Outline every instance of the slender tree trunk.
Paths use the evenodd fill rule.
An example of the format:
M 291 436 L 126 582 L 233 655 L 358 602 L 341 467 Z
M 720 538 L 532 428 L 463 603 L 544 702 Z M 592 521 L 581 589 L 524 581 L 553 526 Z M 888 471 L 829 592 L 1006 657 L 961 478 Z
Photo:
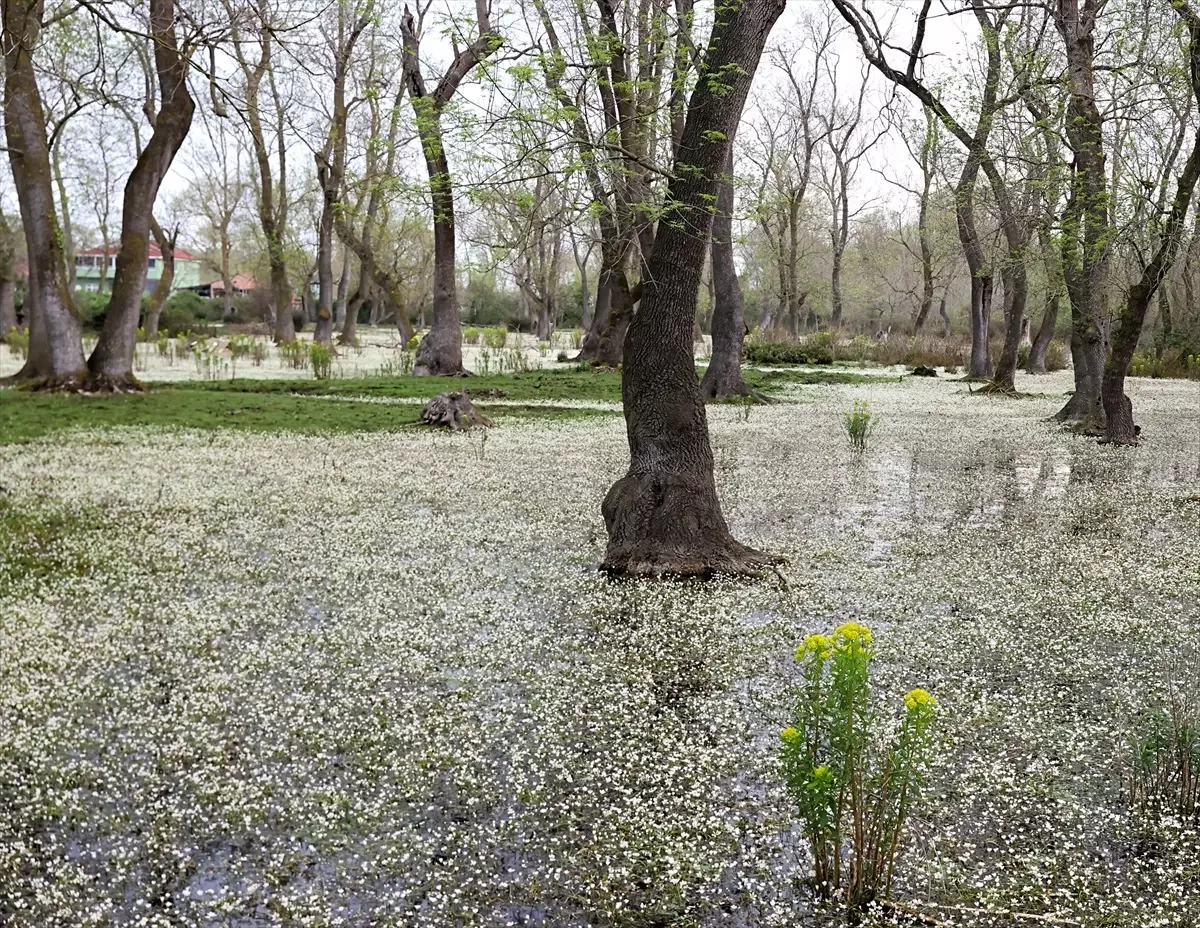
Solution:
M 752 395 L 741 373 L 742 354 L 745 333 L 744 302 L 734 258 L 732 220 L 734 193 L 731 177 L 733 172 L 733 142 L 731 138 L 729 155 L 725 167 L 726 179 L 721 181 L 712 223 L 711 246 L 711 278 L 713 285 L 712 352 L 708 367 L 701 383 L 701 392 L 707 399 Z
M 5 67 L 4 124 L 11 170 L 18 197 L 28 256 L 28 288 L 25 299 L 25 315 L 29 331 L 28 359 L 13 379 L 48 389 L 80 389 L 87 373 L 82 348 L 82 328 L 68 291 L 62 239 L 58 229 L 52 185 L 53 181 L 45 118 L 33 55 L 37 46 L 44 7 L 41 2 L 25 5 L 6 1 L 2 6 L 2 32 Z
M 1031 343 L 1027 367 L 1027 373 L 1032 374 L 1046 374 L 1046 356 L 1054 335 L 1059 308 L 1060 293 L 1052 291 L 1047 294 L 1041 322 Z
M 233 302 L 233 286 L 230 257 L 232 243 L 228 240 L 227 229 L 223 229 L 221 247 L 221 273 L 224 290 L 223 295 L 223 308 L 222 313 L 223 319 L 227 320 L 232 317 L 234 309 Z
M 361 306 L 368 297 L 372 279 L 368 262 L 360 260 L 360 266 L 358 287 L 354 298 L 350 300 L 341 333 L 339 337 L 339 345 L 357 345 L 357 320 Z
M 319 229 L 317 271 L 318 283 L 318 297 L 316 311 L 316 324 L 314 330 L 314 343 L 331 345 L 333 340 L 334 314 L 334 282 L 332 262 L 333 252 L 333 211 L 336 206 L 327 199 L 323 208 Z
M 161 183 L 190 128 L 195 105 L 187 88 L 187 65 L 179 54 L 174 25 L 175 9 L 174 0 L 150 0 L 150 20 L 155 62 L 162 103 L 155 118 L 153 134 L 137 161 L 125 185 L 122 216 L 121 247 L 117 257 L 111 297 L 99 341 L 89 360 L 89 389 L 118 390 L 141 389 L 133 373 L 133 362 L 148 262 L 148 249 L 154 206 Z
M 943 322 L 943 338 L 949 338 L 952 332 L 951 325 L 951 321 L 946 308 L 947 296 L 944 294 L 939 303 L 939 315 Z
M 661 223 L 649 258 L 641 306 L 630 326 L 622 378 L 622 392 L 631 460 L 628 473 L 613 485 L 602 506 L 609 537 L 604 566 L 608 571 L 641 575 L 739 573 L 763 568 L 770 559 L 732 539 L 717 496 L 705 409 L 696 374 L 691 337 L 702 269 L 711 231 L 711 205 L 718 194 L 732 136 L 737 127 L 755 69 L 769 33 L 784 5 L 776 0 L 744 0 L 716 19 L 708 46 L 707 73 L 721 78 L 698 82 L 693 90 L 677 159 L 688 171 L 673 170 L 666 198 L 679 222 Z
M 348 304 L 350 271 L 350 262 L 347 250 L 343 248 L 343 264 L 338 282 L 335 303 L 334 326 L 340 330 L 344 329 Z
M 157 337 L 161 311 L 170 295 L 175 273 L 175 259 L 174 252 L 177 230 L 169 237 L 157 222 L 152 220 L 152 231 L 159 246 L 163 262 L 161 275 L 149 299 L 145 315 L 144 332 L 147 341 L 154 341 Z
M 990 358 L 989 333 L 993 277 L 982 248 L 975 224 L 974 205 L 975 188 L 980 166 L 978 156 L 973 152 L 969 152 L 956 191 L 956 222 L 959 236 L 970 274 L 971 300 L 970 308 L 971 350 L 969 376 L 974 379 L 989 379 L 992 374 Z
M 73 228 L 70 215 L 70 201 L 69 194 L 61 168 L 60 147 L 57 143 L 51 153 L 53 173 L 59 196 L 59 204 L 62 220 L 61 224 L 67 287 L 72 294 L 76 287 L 75 250 Z M 107 245 L 107 237 L 102 243 Z

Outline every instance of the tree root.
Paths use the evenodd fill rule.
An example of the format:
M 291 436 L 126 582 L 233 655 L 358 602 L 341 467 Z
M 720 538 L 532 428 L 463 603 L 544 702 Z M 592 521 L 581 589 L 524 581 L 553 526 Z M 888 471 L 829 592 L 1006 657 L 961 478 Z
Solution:
M 611 576 L 666 578 L 761 577 L 784 559 L 741 544 L 732 537 L 722 515 L 710 474 L 683 472 L 631 472 L 613 484 L 605 498 L 602 508 L 609 536 L 605 558 L 599 569 Z
M 100 373 L 89 373 L 84 381 L 81 392 L 91 394 L 132 394 L 148 392 L 146 387 L 132 374 L 114 376 Z
M 421 411 L 420 423 L 432 426 L 443 426 L 455 432 L 477 426 L 492 427 L 492 421 L 475 409 L 468 395 L 463 392 L 447 392 L 439 395 L 430 400 Z
M 77 393 L 86 392 L 85 385 L 89 376 L 86 369 L 67 374 L 48 376 L 23 376 L 21 371 L 0 380 L 0 387 L 11 388 L 29 392 Z
M 759 551 L 729 538 L 726 547 L 709 546 L 707 551 L 695 552 L 661 547 L 654 549 L 642 545 L 635 551 L 614 551 L 612 543 L 599 569 L 611 577 L 663 579 L 712 579 L 724 577 L 738 577 L 759 579 L 771 573 L 783 579 L 777 568 L 785 561 L 782 557 Z
M 970 391 L 974 395 L 997 395 L 1012 398 L 1019 398 L 1023 395 L 1012 386 L 995 380 L 990 380 L 977 390 Z

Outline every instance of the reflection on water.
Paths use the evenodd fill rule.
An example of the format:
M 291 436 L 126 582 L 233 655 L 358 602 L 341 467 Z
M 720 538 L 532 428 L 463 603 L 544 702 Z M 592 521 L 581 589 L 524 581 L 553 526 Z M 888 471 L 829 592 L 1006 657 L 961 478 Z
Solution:
M 1073 492 L 1120 484 L 1154 488 L 1180 486 L 1200 480 L 1200 461 L 1181 453 L 1144 455 L 1126 448 L 1097 456 L 1095 448 L 1074 443 L 1045 449 L 1016 449 L 995 444 L 960 453 L 941 448 L 936 451 L 893 445 L 870 452 L 847 471 L 847 492 L 834 500 L 834 519 L 843 531 L 864 536 L 866 562 L 886 562 L 897 540 L 914 532 L 936 532 L 965 527 L 981 530 L 1010 523 L 1060 517 L 1065 502 Z

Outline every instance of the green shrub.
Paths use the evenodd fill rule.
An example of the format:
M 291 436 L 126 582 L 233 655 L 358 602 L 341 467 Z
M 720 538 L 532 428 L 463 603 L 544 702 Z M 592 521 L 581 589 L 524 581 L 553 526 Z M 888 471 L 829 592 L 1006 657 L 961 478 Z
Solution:
M 1017 363 L 1018 368 L 1023 369 L 1028 365 L 1031 349 L 1031 344 L 1023 342 L 1019 345 Z
M 330 378 L 331 372 L 333 353 L 332 349 L 329 345 L 313 342 L 310 347 L 310 361 L 315 379 L 321 380 Z
M 1053 339 L 1048 345 L 1045 360 L 1045 366 L 1047 371 L 1055 371 L 1064 370 L 1067 366 L 1067 356 L 1060 342 Z
M 794 655 L 802 667 L 800 681 L 794 691 L 793 723 L 781 733 L 784 777 L 814 858 L 816 892 L 825 899 L 841 896 L 854 911 L 888 895 L 904 824 L 918 800 L 932 752 L 931 730 L 936 714 L 936 699 L 923 689 L 913 689 L 904 696 L 904 713 L 894 734 L 885 739 L 886 721 L 872 704 L 870 690 L 872 633 L 866 626 L 850 621 L 829 634 L 809 635 Z
M 778 365 L 819 365 L 833 363 L 833 354 L 826 342 L 773 342 L 751 343 L 746 345 L 745 353 L 747 362 L 753 365 L 771 366 Z
M 502 328 L 487 328 L 482 331 L 484 342 L 487 347 L 498 350 L 504 348 L 507 342 L 508 332 Z
M 406 351 L 416 351 L 419 346 L 422 336 L 420 333 L 414 333 L 414 335 L 410 337 L 406 343 L 405 348 Z
M 171 306 L 169 301 L 159 317 L 159 327 L 161 331 L 165 331 L 169 337 L 177 337 L 201 327 L 193 314 L 185 309 L 175 306 Z
M 10 353 L 18 356 L 24 360 L 28 358 L 29 340 L 29 332 L 28 328 L 24 328 L 12 327 L 4 339 Z
M 468 327 L 463 330 L 463 343 L 470 345 L 478 345 L 481 337 L 481 330 L 476 327 Z
M 1200 714 L 1195 706 L 1176 699 L 1169 708 L 1147 712 L 1139 720 L 1133 743 L 1129 791 L 1131 801 L 1141 815 L 1147 817 L 1169 814 L 1185 820 L 1200 820 Z
M 853 450 L 860 452 L 865 451 L 868 439 L 877 424 L 877 417 L 872 415 L 868 401 L 855 399 L 852 409 L 843 413 L 843 426 Z
M 77 312 L 85 330 L 100 331 L 103 327 L 111 294 L 92 291 L 77 291 L 74 296 L 74 300 Z
M 281 360 L 289 365 L 294 369 L 299 369 L 307 366 L 310 359 L 307 345 L 299 340 L 295 340 L 291 342 L 278 344 L 278 350 Z

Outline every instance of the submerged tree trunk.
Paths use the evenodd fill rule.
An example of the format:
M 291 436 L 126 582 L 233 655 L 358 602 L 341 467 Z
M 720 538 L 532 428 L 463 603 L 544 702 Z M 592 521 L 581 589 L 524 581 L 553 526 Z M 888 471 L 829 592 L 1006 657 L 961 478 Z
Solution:
M 667 195 L 679 222 L 661 223 L 649 259 L 641 308 L 630 325 L 622 379 L 622 393 L 631 458 L 629 472 L 609 489 L 602 507 L 609 538 L 604 568 L 612 572 L 643 575 L 741 573 L 764 567 L 770 559 L 732 539 L 717 496 L 705 408 L 695 371 L 692 332 L 703 264 L 711 229 L 710 205 L 716 199 L 732 136 L 737 127 L 754 72 L 769 33 L 784 5 L 776 0 L 744 0 L 714 22 L 706 64 L 710 77 L 693 88 L 677 161 L 690 169 L 673 172 Z
M 67 287 L 62 238 L 58 229 L 52 185 L 53 179 L 44 113 L 33 55 L 38 43 L 44 6 L 40 1 L 28 5 L 6 1 L 2 6 L 2 32 L 5 69 L 4 122 L 10 165 L 18 197 L 28 256 L 28 287 L 25 298 L 25 316 L 29 331 L 29 348 L 26 362 L 12 380 L 50 389 L 80 389 L 87 373 L 82 347 L 82 328 Z
M 701 383 L 701 393 L 708 399 L 751 395 L 751 391 L 745 382 L 741 372 L 742 355 L 745 329 L 743 296 L 737 274 L 732 237 L 732 215 L 734 206 L 732 138 L 725 168 L 725 178 L 721 180 L 712 227 L 710 251 L 711 255 L 711 279 L 713 284 L 712 351 L 708 367 Z
M 133 362 L 148 263 L 148 249 L 154 206 L 160 186 L 190 128 L 195 106 L 187 86 L 188 67 L 179 52 L 175 30 L 175 0 L 150 0 L 150 26 L 161 104 L 153 120 L 154 131 L 127 180 L 123 199 L 121 241 L 105 323 L 96 347 L 88 361 L 88 389 L 116 390 L 141 389 L 133 373 Z

